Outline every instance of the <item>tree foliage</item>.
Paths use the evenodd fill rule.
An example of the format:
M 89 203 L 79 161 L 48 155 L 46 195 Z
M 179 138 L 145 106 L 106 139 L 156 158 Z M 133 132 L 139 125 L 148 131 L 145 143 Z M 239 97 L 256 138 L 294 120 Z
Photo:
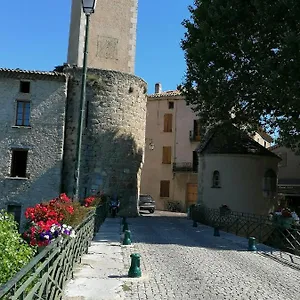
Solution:
M 270 129 L 271 133 L 278 129 L 281 142 L 289 146 L 299 142 L 300 134 L 300 123 L 299 119 L 300 107 L 300 0 L 250 0 L 246 1 L 236 0 L 195 0 L 194 5 L 189 7 L 191 17 L 182 22 L 187 31 L 180 45 L 185 53 L 187 68 L 184 80 L 180 88 L 187 101 L 199 116 L 201 124 L 205 127 L 220 121 L 231 121 L 235 124 L 250 131 L 256 130 L 258 125 Z
M 28 245 L 21 237 L 17 230 L 17 225 L 12 216 L 3 211 L 0 211 L 0 285 L 6 283 L 10 279 L 32 259 L 35 253 L 35 249 Z

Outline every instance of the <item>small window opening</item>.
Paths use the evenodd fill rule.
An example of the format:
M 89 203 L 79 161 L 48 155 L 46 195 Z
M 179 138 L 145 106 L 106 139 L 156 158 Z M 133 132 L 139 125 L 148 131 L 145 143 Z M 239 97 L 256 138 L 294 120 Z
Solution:
M 213 174 L 212 186 L 213 188 L 217 188 L 220 187 L 220 175 L 219 171 L 214 171 Z
M 25 178 L 26 176 L 27 161 L 28 155 L 28 150 L 18 149 L 19 150 L 13 150 L 12 153 L 11 172 L 11 177 L 21 177 Z
M 26 81 L 20 81 L 20 92 L 23 93 L 30 93 L 30 82 Z
M 168 103 L 169 109 L 173 109 L 174 107 L 174 103 L 175 102 L 171 101 L 169 102 Z

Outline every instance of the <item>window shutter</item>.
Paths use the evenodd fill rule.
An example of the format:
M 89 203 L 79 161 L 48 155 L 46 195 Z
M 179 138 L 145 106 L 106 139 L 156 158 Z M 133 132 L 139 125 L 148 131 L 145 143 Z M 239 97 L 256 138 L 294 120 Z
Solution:
M 169 197 L 170 181 L 163 180 L 165 181 L 161 181 L 160 184 L 160 197 Z
M 167 147 L 163 147 L 163 154 L 162 163 L 165 164 L 171 164 L 171 147 L 169 146 L 165 146 Z
M 165 114 L 164 117 L 164 132 L 172 132 L 172 114 Z

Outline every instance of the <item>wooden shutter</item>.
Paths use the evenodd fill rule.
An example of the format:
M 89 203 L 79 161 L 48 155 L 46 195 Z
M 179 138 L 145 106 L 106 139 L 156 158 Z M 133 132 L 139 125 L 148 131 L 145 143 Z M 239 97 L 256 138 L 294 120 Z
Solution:
M 160 197 L 169 197 L 170 183 L 170 181 L 164 180 L 165 181 L 161 181 L 160 184 Z
M 167 147 L 163 147 L 162 159 L 162 163 L 165 164 L 171 164 L 171 147 L 169 146 L 165 146 Z
M 172 132 L 172 114 L 165 114 L 164 117 L 164 132 Z
M 194 136 L 196 141 L 200 141 L 200 124 L 199 120 L 194 120 Z

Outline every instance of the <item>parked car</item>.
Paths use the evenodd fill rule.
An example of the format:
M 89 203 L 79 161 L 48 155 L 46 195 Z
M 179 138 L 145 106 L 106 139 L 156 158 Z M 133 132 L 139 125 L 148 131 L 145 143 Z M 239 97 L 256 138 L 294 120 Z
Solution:
M 150 195 L 142 194 L 141 193 L 139 200 L 139 209 L 142 210 L 147 210 L 151 213 L 154 213 L 155 209 L 155 202 L 151 196 Z

